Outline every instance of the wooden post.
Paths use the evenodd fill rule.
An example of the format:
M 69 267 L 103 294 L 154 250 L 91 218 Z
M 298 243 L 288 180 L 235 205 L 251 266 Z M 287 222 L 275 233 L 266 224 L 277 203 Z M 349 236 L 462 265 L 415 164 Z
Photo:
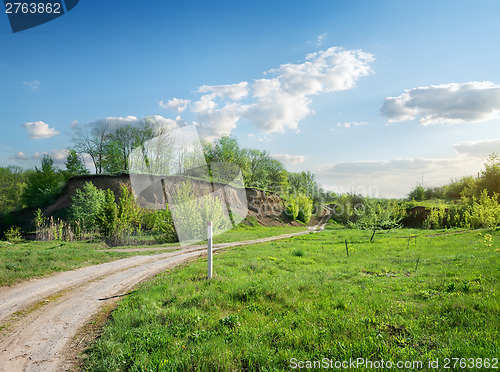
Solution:
M 347 257 L 349 257 L 348 244 L 347 240 L 346 238 L 345 243 L 346 249 Z
M 420 258 L 419 256 L 416 262 L 416 266 L 414 272 L 418 271 L 417 270 Z
M 208 237 L 207 252 L 207 275 L 208 279 L 212 279 L 212 265 L 213 267 L 212 258 L 212 223 L 208 221 L 208 229 L 207 233 Z
M 376 227 L 374 224 L 373 231 L 373 232 L 370 239 L 370 243 L 372 242 L 376 231 Z

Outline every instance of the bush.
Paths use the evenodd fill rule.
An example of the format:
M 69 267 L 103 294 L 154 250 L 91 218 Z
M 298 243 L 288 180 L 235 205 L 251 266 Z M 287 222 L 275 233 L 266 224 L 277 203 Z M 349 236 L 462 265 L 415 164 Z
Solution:
M 287 200 L 286 214 L 293 220 L 297 219 L 297 217 L 299 213 L 299 207 L 297 202 L 295 198 L 289 198 L 289 200 Z
M 298 220 L 304 222 L 302 223 L 308 224 L 312 215 L 313 204 L 313 200 L 304 195 L 299 195 L 298 198 L 297 202 L 299 209 L 299 211 L 297 217 Z
M 72 199 L 72 204 L 70 208 L 70 215 L 72 220 L 81 222 L 82 228 L 90 230 L 97 228 L 97 224 L 98 217 L 101 213 L 105 200 L 105 194 L 104 190 L 99 189 L 90 182 L 86 182 L 81 189 L 77 189 Z
M 310 219 L 312 215 L 313 205 L 313 200 L 303 194 L 298 194 L 300 195 L 289 196 L 287 202 L 286 212 L 288 216 L 294 220 L 298 220 L 306 224 L 309 223 Z
M 172 217 L 175 222 L 175 226 L 179 239 L 186 242 L 200 240 L 205 240 L 207 236 L 207 225 L 209 221 L 212 222 L 213 236 L 217 235 L 228 230 L 232 227 L 227 211 L 225 201 L 220 199 L 217 195 L 213 194 L 201 195 L 194 191 L 190 183 L 186 181 L 177 187 L 175 192 L 172 196 L 173 201 L 169 206 L 172 213 Z
M 173 243 L 178 241 L 177 234 L 172 220 L 172 216 L 170 211 L 168 208 L 164 210 L 144 211 L 142 215 L 142 221 L 144 228 L 150 230 L 154 235 L 155 241 L 160 244 L 165 243 Z
M 479 197 L 473 197 L 470 199 L 464 199 L 464 203 L 466 207 L 464 214 L 464 227 L 481 228 L 479 227 L 494 228 L 500 223 L 500 209 L 498 201 L 498 195 L 494 192 L 492 196 L 488 196 L 488 190 L 484 189 L 481 192 Z
M 406 214 L 405 209 L 402 205 L 394 201 L 388 200 L 369 198 L 365 198 L 363 204 L 359 205 L 356 211 L 358 218 L 356 222 L 349 222 L 349 226 L 364 229 L 380 229 L 384 230 L 399 227 L 401 221 Z
M 21 230 L 20 227 L 16 226 L 11 226 L 5 233 L 5 239 L 10 242 L 16 242 L 21 240 L 22 238 Z
M 115 238 L 118 233 L 118 210 L 117 206 L 115 202 L 115 198 L 114 194 L 111 190 L 107 189 L 105 193 L 105 198 L 104 203 L 100 212 L 97 219 L 97 223 L 99 227 L 101 235 L 104 239 L 108 240 Z
M 423 226 L 426 229 L 439 229 L 447 227 L 448 214 L 446 210 L 443 205 L 440 204 L 436 207 L 432 207 L 427 217 L 424 221 Z

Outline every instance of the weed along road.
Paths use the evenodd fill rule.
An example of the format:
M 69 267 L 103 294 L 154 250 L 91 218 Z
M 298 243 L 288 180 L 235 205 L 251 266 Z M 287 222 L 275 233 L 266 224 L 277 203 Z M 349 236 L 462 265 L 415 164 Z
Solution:
M 145 256 L 137 256 L 57 274 L 41 279 L 35 279 L 10 287 L 0 288 L 0 365 L 1 371 L 15 372 L 20 371 L 59 371 L 68 369 L 68 352 L 73 346 L 75 335 L 102 307 L 116 301 L 138 283 L 165 270 L 193 259 L 206 255 L 206 246 L 198 245 L 163 253 Z M 288 238 L 309 233 L 323 226 L 317 226 L 306 231 L 240 242 L 217 244 L 213 246 L 215 250 Z

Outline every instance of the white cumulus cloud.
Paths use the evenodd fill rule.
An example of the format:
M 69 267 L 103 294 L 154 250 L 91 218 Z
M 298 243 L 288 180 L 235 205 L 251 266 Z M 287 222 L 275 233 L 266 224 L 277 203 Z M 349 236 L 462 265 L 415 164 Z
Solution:
M 190 102 L 190 100 L 174 98 L 166 102 L 162 100 L 162 101 L 159 102 L 159 106 L 162 108 L 169 109 L 176 112 L 181 113 L 185 110 Z
M 288 163 L 293 165 L 300 164 L 304 162 L 306 158 L 306 156 L 302 155 L 279 154 L 272 154 L 271 157 L 281 162 Z
M 244 81 L 236 84 L 212 86 L 206 85 L 200 87 L 197 91 L 200 95 L 199 99 L 189 104 L 190 111 L 194 116 L 203 137 L 217 137 L 223 134 L 229 134 L 238 124 L 242 120 L 251 122 L 267 134 L 278 132 L 284 132 L 288 129 L 297 130 L 299 122 L 312 113 L 310 106 L 315 95 L 336 91 L 352 89 L 360 78 L 366 76 L 372 72 L 370 66 L 374 59 L 372 54 L 357 50 L 347 50 L 337 47 L 333 47 L 326 50 L 313 53 L 306 56 L 305 62 L 294 64 L 290 63 L 282 65 L 265 73 L 272 76 L 268 78 L 257 79 L 250 83 Z
M 25 155 L 24 152 L 19 152 L 17 153 L 11 157 L 10 158 L 11 161 L 20 161 L 22 162 L 30 160 L 30 158 Z
M 48 152 L 35 152 L 31 157 L 32 160 L 36 160 L 41 159 L 44 155 L 48 155 L 53 159 L 55 164 L 64 164 L 69 153 L 70 152 L 66 149 L 62 149 L 64 150 L 52 150 Z
M 154 130 L 159 133 L 172 130 L 186 124 L 179 116 L 176 119 L 166 118 L 160 115 L 146 116 L 142 118 L 138 118 L 134 116 L 130 115 L 125 117 L 107 117 L 84 125 L 90 129 L 92 134 L 97 135 L 100 133 L 110 133 L 124 126 L 141 127 L 147 121 L 152 125 Z M 77 123 L 72 125 L 73 129 L 81 125 Z
M 56 136 L 60 133 L 53 128 L 50 128 L 48 124 L 47 124 L 42 121 L 38 121 L 34 122 L 28 122 L 21 125 L 26 129 L 28 133 L 28 137 L 32 139 L 43 139 L 48 138 Z
M 452 146 L 457 150 L 458 153 L 468 156 L 484 159 L 493 152 L 500 154 L 500 139 L 491 139 L 489 140 L 474 141 L 470 141 L 462 142 Z
M 325 189 L 340 193 L 346 193 L 350 192 L 366 194 L 381 197 L 406 197 L 411 190 L 424 179 L 424 187 L 432 187 L 447 184 L 452 178 L 456 179 L 474 174 L 482 167 L 483 159 L 462 156 L 457 158 L 437 159 L 413 158 L 409 159 L 396 159 L 388 161 L 355 161 L 343 162 L 322 166 L 317 169 L 316 176 L 317 180 Z
M 62 150 L 55 150 L 40 152 L 34 152 L 31 156 L 27 156 L 24 152 L 17 152 L 14 156 L 10 157 L 10 160 L 16 162 L 24 162 L 28 161 L 39 160 L 45 155 L 49 155 L 53 159 L 55 164 L 64 165 L 69 152 L 66 148 Z
M 414 88 L 406 90 L 403 94 L 397 97 L 387 97 L 381 109 L 381 113 L 388 118 L 390 122 L 418 119 L 421 125 L 439 124 L 456 124 L 466 122 L 480 122 L 499 117 L 500 108 L 500 85 L 488 81 L 484 82 L 453 83 Z

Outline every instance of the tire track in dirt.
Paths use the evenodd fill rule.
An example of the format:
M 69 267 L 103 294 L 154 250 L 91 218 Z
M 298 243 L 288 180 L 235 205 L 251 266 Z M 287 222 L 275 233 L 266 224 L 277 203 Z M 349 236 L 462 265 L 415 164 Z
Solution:
M 106 302 L 102 300 L 121 296 L 140 282 L 163 271 L 206 254 L 206 246 L 197 245 L 184 248 L 177 251 L 145 256 L 136 256 L 58 274 L 46 278 L 30 280 L 10 288 L 0 288 L 0 319 L 5 327 L 1 332 L 0 341 L 0 371 L 12 372 L 23 371 L 36 371 L 45 372 L 65 370 L 66 360 L 65 352 L 76 333 Z M 310 233 L 319 226 L 316 226 L 307 231 L 241 242 L 216 244 L 213 250 L 285 239 Z

